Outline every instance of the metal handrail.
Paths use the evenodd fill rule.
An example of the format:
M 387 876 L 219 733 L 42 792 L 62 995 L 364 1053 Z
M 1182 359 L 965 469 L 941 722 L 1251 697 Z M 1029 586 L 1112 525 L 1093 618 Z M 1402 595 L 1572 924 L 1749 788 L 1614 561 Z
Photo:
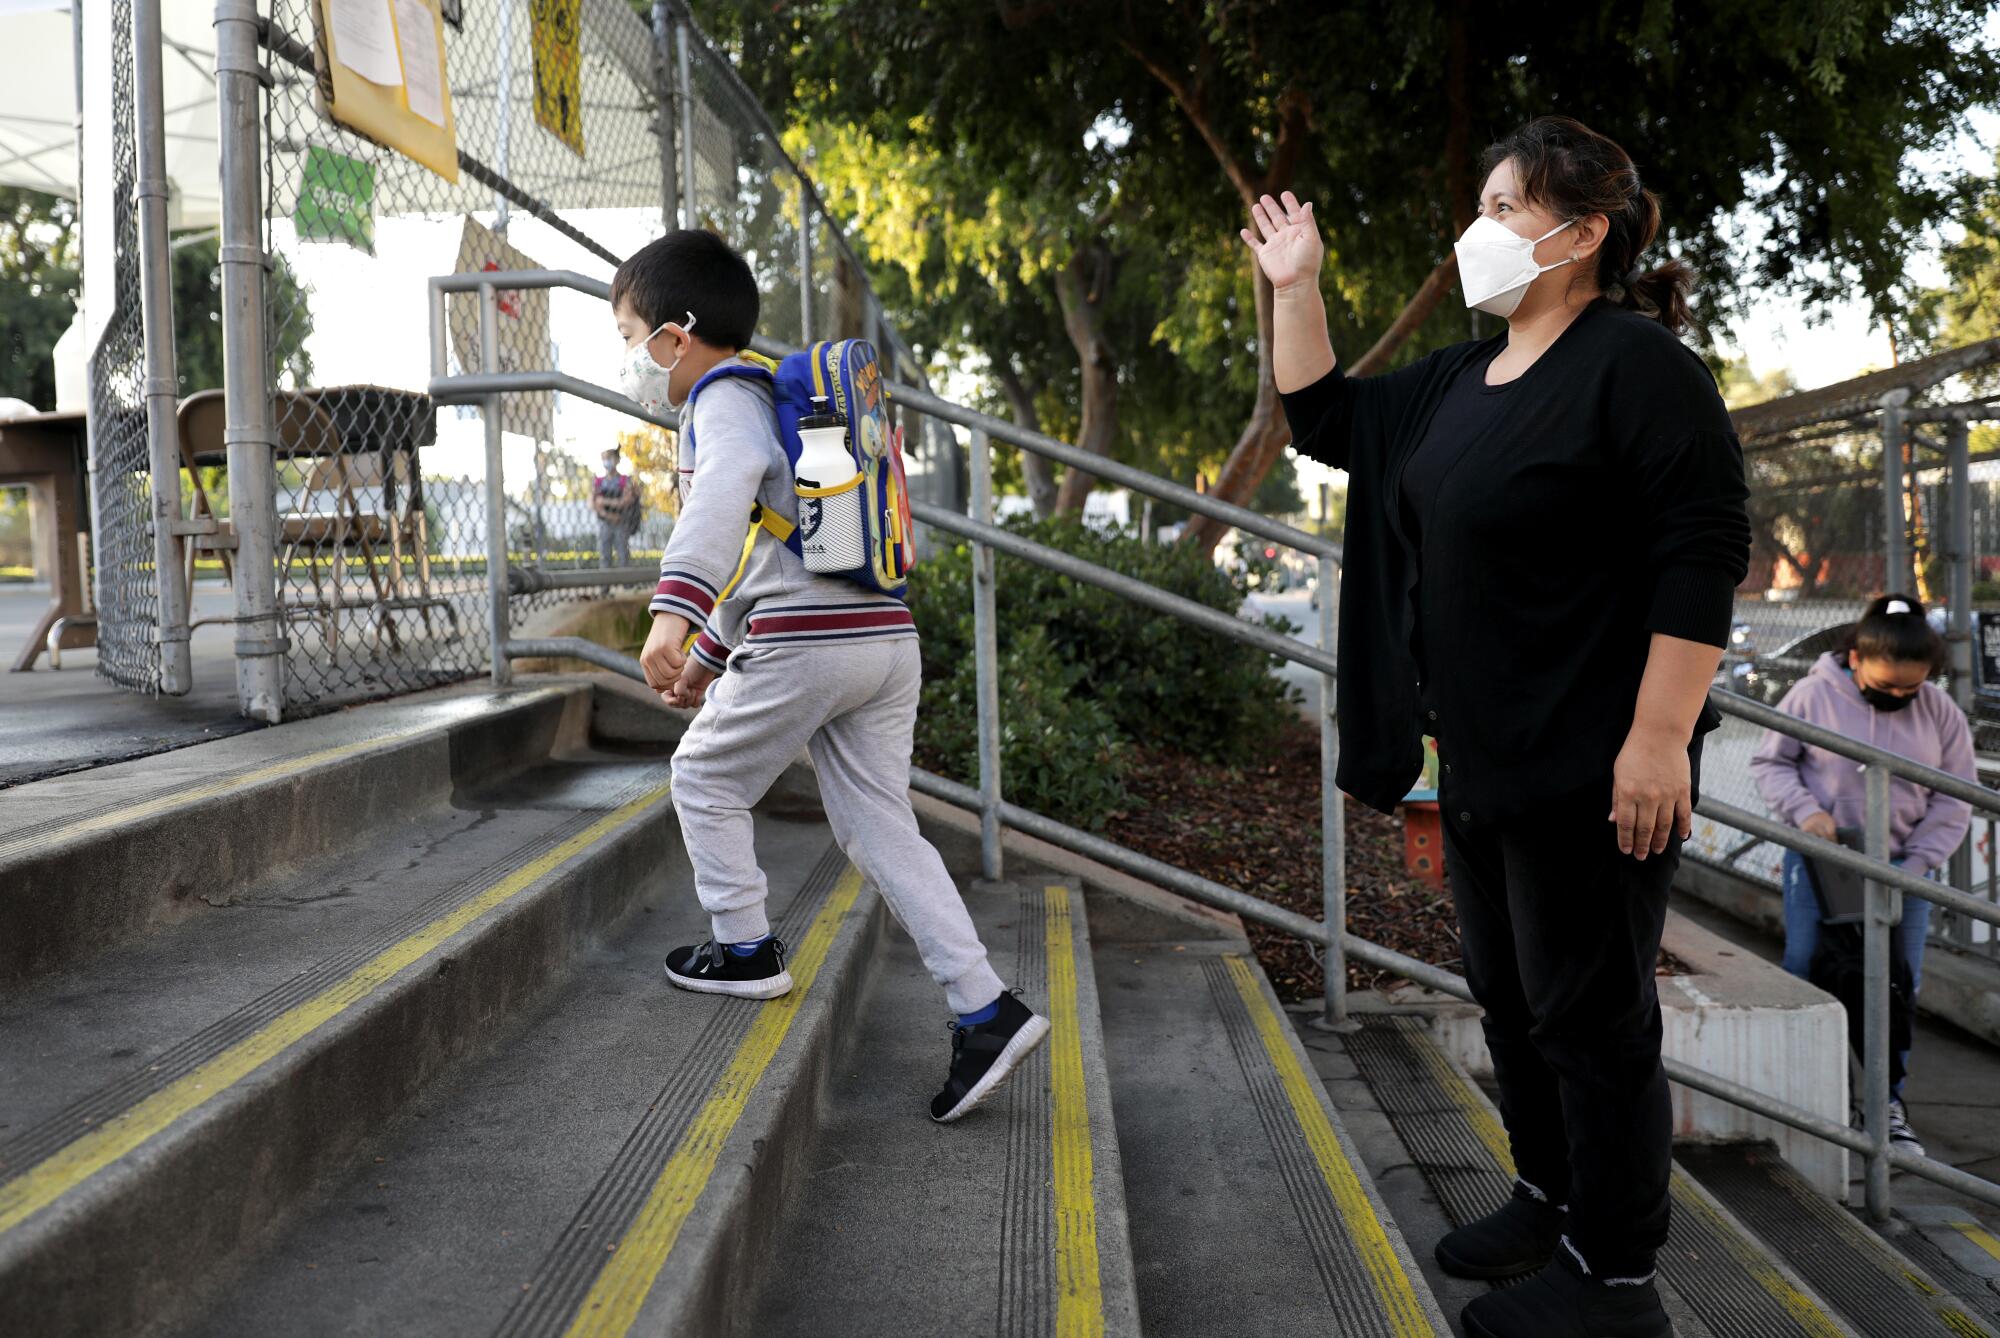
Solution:
M 948 401 L 921 388 L 885 380 L 883 389 L 890 401 L 918 413 L 967 428 L 1028 451 L 1316 557 L 1340 561 L 1343 547 L 1310 533 L 1054 438 Z M 571 270 L 522 270 L 457 273 L 432 277 L 432 398 L 441 402 L 465 402 L 492 393 L 556 389 L 628 413 L 631 402 L 597 387 L 594 394 L 583 389 L 591 384 L 568 376 L 558 386 L 526 381 L 560 373 L 518 372 L 445 376 L 443 295 L 494 289 L 564 288 L 609 301 L 610 284 Z M 752 350 L 768 356 L 782 356 L 799 351 L 791 345 L 760 337 L 752 340 Z M 671 429 L 677 426 L 674 421 L 639 410 L 633 415 Z
M 1965 779 L 1879 747 L 1847 737 L 1827 727 L 1798 718 L 1739 694 L 1712 689 L 1708 699 L 1719 711 L 1800 740 L 1855 761 L 1883 766 L 1890 774 L 1966 802 L 1983 811 L 2000 814 L 2000 793 Z
M 1328 1017 L 1345 1017 L 1345 959 L 1352 957 L 1453 997 L 1472 1000 L 1464 978 L 1351 934 L 1345 927 L 1343 825 L 1335 773 L 1334 656 L 1070 554 L 1047 547 L 993 524 L 989 436 L 1002 436 L 1034 451 L 1042 445 L 1009 424 L 894 386 L 915 412 L 945 411 L 973 425 L 974 517 L 919 503 L 912 510 L 922 522 L 969 539 L 974 547 L 975 655 L 979 681 L 979 790 L 913 768 L 912 787 L 982 814 L 982 864 L 988 877 L 1001 876 L 999 833 L 1004 824 L 1324 947 Z M 1005 801 L 1000 788 L 995 591 L 991 560 L 1001 551 L 1112 591 L 1221 635 L 1311 668 L 1321 675 L 1323 919 L 1317 921 Z M 1674 1059 L 1662 1059 L 1670 1079 L 1866 1157 L 1867 1206 L 1878 1221 L 1888 1218 L 1888 1171 L 1897 1167 L 1998 1205 L 2000 1185 L 1887 1145 L 1888 931 L 1900 918 L 1899 893 L 1917 895 L 1974 918 L 2000 925 L 2000 908 L 1889 864 L 1889 783 L 1894 775 L 1967 799 L 1988 812 L 2000 812 L 2000 799 L 1958 778 L 1730 694 L 1711 693 L 1718 709 L 1854 759 L 1867 771 L 1867 851 L 1860 853 L 1718 801 L 1703 799 L 1696 812 L 1786 847 L 1861 872 L 1867 880 L 1864 962 L 1866 1017 L 1864 1127 L 1861 1132 Z M 605 297 L 609 287 L 567 272 L 531 270 L 433 278 L 431 395 L 439 402 L 481 402 L 487 422 L 489 499 L 504 495 L 498 440 L 501 396 L 518 391 L 560 390 L 650 422 L 674 426 L 623 396 L 561 373 L 494 371 L 495 303 L 499 288 L 567 286 Z M 505 604 L 509 583 L 504 529 L 489 516 L 488 538 L 495 682 L 508 681 L 508 660 L 525 656 L 577 658 L 644 681 L 636 660 L 577 638 L 508 640 Z M 445 376 L 443 296 L 469 290 L 481 294 L 482 372 Z M 1320 545 L 1321 636 L 1330 641 L 1332 561 L 1336 546 Z M 1095 474 L 1108 463 L 1056 442 Z M 1150 494 L 1169 497 L 1174 486 L 1144 475 Z M 1208 515 L 1221 503 L 1190 493 Z

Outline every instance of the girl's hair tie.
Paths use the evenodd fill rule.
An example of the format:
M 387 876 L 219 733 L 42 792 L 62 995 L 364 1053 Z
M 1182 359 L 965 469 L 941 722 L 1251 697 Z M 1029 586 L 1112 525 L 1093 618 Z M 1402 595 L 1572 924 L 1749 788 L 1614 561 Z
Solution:
M 1883 610 L 1884 614 L 1908 614 L 1912 612 L 1911 604 L 1901 599 L 1893 599 L 1886 603 Z

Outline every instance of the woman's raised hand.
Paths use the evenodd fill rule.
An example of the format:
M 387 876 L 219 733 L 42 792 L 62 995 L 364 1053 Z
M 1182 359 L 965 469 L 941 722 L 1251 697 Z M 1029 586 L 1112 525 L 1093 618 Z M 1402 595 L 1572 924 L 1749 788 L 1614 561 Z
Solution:
M 1266 194 L 1251 207 L 1255 231 L 1245 227 L 1239 234 L 1254 253 L 1274 288 L 1283 289 L 1302 282 L 1316 283 L 1325 250 L 1318 233 L 1310 203 L 1301 204 L 1291 191 L 1285 191 L 1279 201 Z

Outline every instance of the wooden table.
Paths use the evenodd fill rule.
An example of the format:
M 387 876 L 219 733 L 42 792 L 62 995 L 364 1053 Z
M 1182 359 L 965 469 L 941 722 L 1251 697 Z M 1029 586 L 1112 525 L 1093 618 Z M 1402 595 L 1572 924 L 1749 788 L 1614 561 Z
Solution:
M 96 625 L 83 617 L 91 605 L 77 537 L 87 530 L 87 454 L 85 414 L 76 412 L 33 415 L 0 422 L 0 485 L 26 485 L 34 500 L 36 565 L 51 574 L 52 602 L 10 667 L 17 672 L 30 670 L 46 647 L 49 633 L 60 620 L 68 619 L 59 642 L 61 648 L 84 648 L 96 645 Z

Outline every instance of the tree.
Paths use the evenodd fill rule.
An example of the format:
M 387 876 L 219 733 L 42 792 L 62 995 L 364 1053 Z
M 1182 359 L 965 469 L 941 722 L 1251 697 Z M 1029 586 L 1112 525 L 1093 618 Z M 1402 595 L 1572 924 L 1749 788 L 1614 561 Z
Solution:
M 0 187 L 0 394 L 18 397 L 43 408 L 54 407 L 55 387 L 51 356 L 55 344 L 74 319 L 80 284 L 80 260 L 75 202 L 17 187 Z M 178 379 L 182 394 L 223 385 L 219 241 L 212 235 L 195 234 L 176 239 L 171 253 Z M 286 320 L 267 322 L 275 372 L 302 384 L 310 380 L 313 365 L 305 346 L 312 329 L 306 293 L 281 257 L 276 257 L 268 280 L 270 308 L 288 313 Z
M 74 202 L 16 187 L 0 187 L 0 394 L 17 398 L 44 409 L 55 406 L 55 382 L 51 355 L 55 344 L 74 319 L 79 269 L 77 215 Z
M 992 219 L 1005 244 L 1035 240 L 1012 229 L 1060 222 L 1065 264 L 1092 241 L 1078 224 L 1114 184 L 1131 215 L 1108 220 L 1117 276 L 1164 266 L 1158 309 L 1137 344 L 1110 336 L 1121 420 L 1132 403 L 1191 405 L 1152 372 L 1209 368 L 1201 390 L 1232 402 L 1235 430 L 1215 491 L 1233 502 L 1249 500 L 1288 439 L 1268 365 L 1270 296 L 1240 252 L 1220 262 L 1214 239 L 1232 239 L 1250 198 L 1290 185 L 1317 202 L 1332 261 L 1323 279 L 1335 341 L 1351 373 L 1364 374 L 1467 335 L 1451 295 L 1450 241 L 1470 217 L 1482 145 L 1537 113 L 1569 111 L 1626 145 L 1665 207 L 1664 248 L 1692 260 L 1703 274 L 1702 313 L 1719 331 L 1753 290 L 1783 291 L 1813 303 L 1863 293 L 1886 316 L 1911 300 L 1905 262 L 1963 187 L 1950 174 L 1922 168 L 1962 127 L 1967 108 L 2000 99 L 2000 59 L 1981 39 L 1982 12 L 1949 0 L 1695 0 L 1639 7 L 1608 0 L 1557 16 L 1538 4 L 1397 1 L 1317 6 L 1270 0 L 996 0 L 992 8 L 893 0 L 858 7 L 829 1 L 709 0 L 703 20 L 745 54 L 743 71 L 769 107 L 811 133 L 857 126 L 888 151 L 920 149 L 960 174 L 965 193 L 986 179 L 1015 206 Z M 966 297 L 949 307 L 962 344 L 994 353 L 986 303 Z M 1124 145 L 1082 154 L 1077 125 L 1120 127 Z M 954 293 L 981 281 L 979 267 L 946 250 L 936 262 L 956 269 Z M 1768 239 L 1743 240 L 1735 223 L 1746 210 L 1768 226 Z M 1080 373 L 1046 383 L 1082 408 Z M 1213 543 L 1216 527 L 1196 525 L 1193 540 Z M 874 246 L 875 229 L 857 216 L 856 231 Z

